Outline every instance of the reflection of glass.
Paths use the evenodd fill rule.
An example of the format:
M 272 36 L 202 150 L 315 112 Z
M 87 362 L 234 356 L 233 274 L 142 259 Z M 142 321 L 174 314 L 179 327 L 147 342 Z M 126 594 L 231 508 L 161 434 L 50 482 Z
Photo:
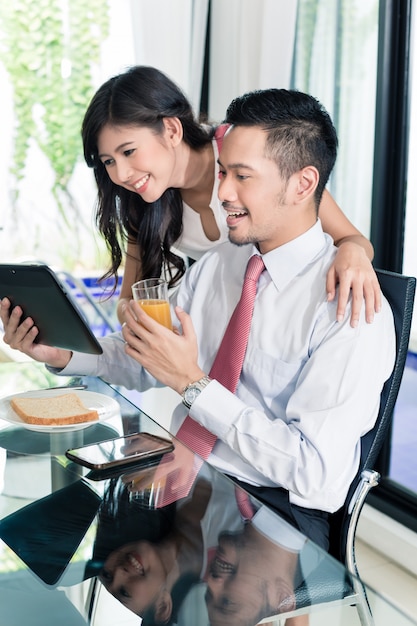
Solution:
M 164 484 L 161 482 L 151 482 L 148 487 L 136 491 L 133 483 L 132 487 L 128 486 L 129 492 L 129 498 L 130 502 L 134 502 L 142 508 L 153 510 L 158 508 L 161 504 L 164 488 Z
M 146 468 L 140 468 L 124 473 L 121 479 L 129 495 L 129 502 L 133 503 L 139 507 L 148 510 L 155 510 L 164 505 L 164 492 L 166 485 L 166 476 L 155 477 L 155 467 L 148 467 Z
M 172 330 L 172 324 L 168 296 L 168 285 L 166 281 L 158 278 L 153 278 L 136 282 L 132 286 L 132 291 L 133 297 L 140 305 L 145 312 L 156 321 Z

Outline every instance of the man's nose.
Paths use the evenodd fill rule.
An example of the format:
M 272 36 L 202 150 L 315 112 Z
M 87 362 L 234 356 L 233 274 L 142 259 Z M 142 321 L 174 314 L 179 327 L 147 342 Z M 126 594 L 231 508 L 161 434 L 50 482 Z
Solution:
M 210 576 L 206 582 L 208 590 L 208 595 L 212 600 L 214 604 L 217 604 L 224 591 L 224 582 L 223 578 L 219 576 L 214 577 Z
M 221 202 L 232 202 L 236 200 L 236 193 L 231 178 L 223 177 L 220 181 L 218 191 L 218 197 Z

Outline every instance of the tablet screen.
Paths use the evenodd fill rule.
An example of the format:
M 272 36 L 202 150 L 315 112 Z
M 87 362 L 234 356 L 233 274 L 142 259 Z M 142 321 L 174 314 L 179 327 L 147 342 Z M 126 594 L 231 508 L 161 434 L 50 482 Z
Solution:
M 37 342 L 47 345 L 86 353 L 101 354 L 102 349 L 81 312 L 55 274 L 48 266 L 40 264 L 22 264 L 10 265 L 0 264 L 0 300 L 4 297 L 9 298 L 13 306 L 19 305 L 22 309 L 25 317 L 30 316 L 39 330 Z

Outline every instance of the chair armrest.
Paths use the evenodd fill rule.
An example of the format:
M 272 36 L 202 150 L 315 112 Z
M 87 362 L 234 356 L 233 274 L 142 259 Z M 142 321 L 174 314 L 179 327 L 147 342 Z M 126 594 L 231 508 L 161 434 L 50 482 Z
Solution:
M 374 487 L 379 484 L 380 474 L 374 470 L 364 470 L 361 475 L 361 479 L 356 489 L 351 498 L 348 509 L 350 517 L 346 543 L 346 566 L 349 572 L 355 576 L 358 576 L 358 569 L 356 564 L 355 551 L 355 542 L 356 528 L 358 523 L 359 517 L 369 491 Z

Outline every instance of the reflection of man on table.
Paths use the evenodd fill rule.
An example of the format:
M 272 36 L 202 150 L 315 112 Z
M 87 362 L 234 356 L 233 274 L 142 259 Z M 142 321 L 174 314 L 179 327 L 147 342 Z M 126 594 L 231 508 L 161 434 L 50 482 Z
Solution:
M 295 608 L 294 597 L 294 588 L 301 580 L 298 567 L 299 553 L 305 543 L 305 537 L 281 521 L 265 507 L 261 507 L 248 524 L 238 533 L 222 533 L 219 537 L 219 542 L 216 553 L 211 563 L 207 579 L 206 601 L 210 626 L 253 626 L 263 619 Z
M 336 321 L 336 303 L 327 301 L 326 275 L 337 250 L 322 229 L 317 214 L 320 198 L 336 158 L 337 138 L 330 118 L 314 98 L 297 92 L 273 89 L 248 94 L 236 99 L 228 109 L 226 121 L 233 125 L 225 138 L 220 156 L 220 198 L 227 213 L 230 241 L 210 251 L 186 273 L 174 297 L 175 312 L 182 327 L 182 334 L 175 334 L 150 319 L 135 302 L 126 308 L 126 323 L 121 334 L 101 340 L 103 356 L 83 355 L 33 344 L 37 329 L 30 329 L 31 320 L 20 323 L 18 306 L 10 315 L 7 301 L 2 303 L 1 313 L 7 342 L 35 358 L 61 369 L 62 374 L 84 373 L 143 390 L 159 382 L 180 393 L 192 382 L 194 401 L 175 409 L 171 431 L 178 432 L 187 413 L 218 438 L 208 459 L 216 468 L 244 482 L 247 488 L 320 545 L 328 547 L 327 514 L 341 507 L 358 465 L 361 436 L 373 426 L 378 411 L 381 387 L 393 368 L 395 343 L 392 315 L 385 298 L 373 324 L 367 324 L 363 312 L 356 328 L 350 326 L 348 313 L 343 320 Z M 237 389 L 233 392 L 217 380 L 207 378 L 242 288 L 246 266 L 251 257 L 260 257 L 266 269 L 259 278 L 249 338 Z

